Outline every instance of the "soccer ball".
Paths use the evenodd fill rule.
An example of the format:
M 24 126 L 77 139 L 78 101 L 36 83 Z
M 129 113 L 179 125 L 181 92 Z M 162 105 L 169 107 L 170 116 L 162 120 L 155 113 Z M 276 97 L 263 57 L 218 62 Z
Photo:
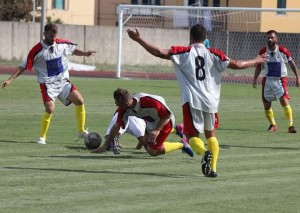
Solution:
M 102 141 L 102 140 L 99 134 L 95 132 L 91 132 L 85 137 L 84 142 L 85 144 L 88 149 L 95 149 L 99 147 L 101 145 Z

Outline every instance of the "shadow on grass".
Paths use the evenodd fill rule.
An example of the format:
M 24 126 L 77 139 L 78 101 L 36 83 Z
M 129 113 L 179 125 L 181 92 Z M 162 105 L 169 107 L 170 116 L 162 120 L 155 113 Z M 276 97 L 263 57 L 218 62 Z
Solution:
M 249 149 L 247 148 L 252 149 L 269 149 L 273 150 L 271 149 L 278 150 L 300 150 L 300 148 L 288 147 L 276 147 L 260 146 L 245 146 L 237 145 L 239 146 L 235 145 L 220 145 L 220 147 L 225 149 L 236 148 L 245 148 Z
M 96 170 L 91 170 L 71 169 L 65 169 L 53 168 L 49 168 L 23 167 L 2 167 L 3 169 L 20 170 L 31 170 L 42 171 L 57 172 L 61 172 L 80 173 L 101 174 L 122 174 L 133 175 L 150 176 L 154 176 L 170 178 L 191 178 L 196 179 L 201 178 L 205 178 L 204 176 L 196 175 L 185 175 L 169 174 L 163 173 L 143 172 L 132 172 L 120 171 Z
M 0 140 L 0 143 L 36 143 L 36 141 L 25 141 L 11 140 Z

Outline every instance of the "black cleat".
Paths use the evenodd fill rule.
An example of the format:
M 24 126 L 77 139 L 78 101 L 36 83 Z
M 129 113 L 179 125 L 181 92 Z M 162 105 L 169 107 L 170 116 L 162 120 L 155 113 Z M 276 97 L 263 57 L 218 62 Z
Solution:
M 202 171 L 205 176 L 207 176 L 211 171 L 211 165 L 210 165 L 211 163 L 212 155 L 210 151 L 206 151 L 202 160 L 201 159 Z

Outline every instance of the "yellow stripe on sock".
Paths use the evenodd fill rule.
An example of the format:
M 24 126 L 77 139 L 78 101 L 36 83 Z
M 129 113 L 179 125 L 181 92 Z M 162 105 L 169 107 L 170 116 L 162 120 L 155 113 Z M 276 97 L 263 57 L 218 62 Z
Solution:
M 83 132 L 85 129 L 85 125 L 86 115 L 85 108 L 84 104 L 82 105 L 76 105 L 75 108 L 75 113 L 77 122 L 78 130 L 79 132 Z
M 179 142 L 164 142 L 165 153 L 168 153 L 176 150 L 181 149 L 183 148 L 183 144 Z
M 216 172 L 217 168 L 217 162 L 219 154 L 219 145 L 218 141 L 216 137 L 212 137 L 207 139 L 208 145 L 208 149 L 212 154 L 211 169 Z
M 283 107 L 284 113 L 286 119 L 289 120 L 289 126 L 293 126 L 293 116 L 292 109 L 290 105 L 286 105 L 288 106 Z
M 41 126 L 40 137 L 45 138 L 46 138 L 46 135 L 50 125 L 52 114 L 50 114 L 46 112 L 45 111 L 42 117 L 41 124 Z
M 189 143 L 191 147 L 196 154 L 204 156 L 204 154 L 206 150 L 204 144 L 204 143 L 200 138 L 196 137 L 193 137 L 189 139 Z

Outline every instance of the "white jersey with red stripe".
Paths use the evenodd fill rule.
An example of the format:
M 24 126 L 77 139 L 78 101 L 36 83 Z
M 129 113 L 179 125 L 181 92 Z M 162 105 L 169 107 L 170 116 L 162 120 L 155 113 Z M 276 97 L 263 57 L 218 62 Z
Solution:
M 278 45 L 274 51 L 269 50 L 267 47 L 260 48 L 259 55 L 266 54 L 270 57 L 269 58 L 268 62 L 261 64 L 257 64 L 258 68 L 261 68 L 263 76 L 272 78 L 276 79 L 280 79 L 282 77 L 286 77 L 288 74 L 287 68 L 286 64 L 291 61 L 293 60 L 290 51 L 286 48 L 284 46 Z
M 172 112 L 166 104 L 165 100 L 160 96 L 143 93 L 137 93 L 132 95 L 134 100 L 136 100 L 136 104 L 133 108 L 129 108 L 125 110 L 118 109 L 118 116 L 117 123 L 123 128 L 125 128 L 128 122 L 128 117 L 130 116 L 134 116 L 143 119 L 146 123 L 146 128 L 148 132 L 152 131 L 156 127 L 159 122 L 161 117 L 171 116 L 172 127 L 174 127 L 175 123 L 175 119 L 173 114 Z
M 211 48 L 207 49 L 204 45 L 199 43 L 188 46 L 172 46 L 169 53 L 171 57 L 171 59 L 175 66 L 176 74 L 181 90 L 181 102 L 183 106 L 187 102 L 189 102 L 190 107 L 210 113 L 217 113 L 220 98 L 221 80 L 221 73 L 227 68 L 230 59 L 221 51 L 216 49 Z
M 51 83 L 62 79 L 69 78 L 68 63 L 68 56 L 73 54 L 75 50 L 77 45 L 67 40 L 56 38 L 53 45 L 49 45 L 42 41 L 35 45 L 30 51 L 28 55 L 26 60 L 20 66 L 28 70 L 32 70 L 33 67 L 37 74 L 37 81 L 40 83 Z

